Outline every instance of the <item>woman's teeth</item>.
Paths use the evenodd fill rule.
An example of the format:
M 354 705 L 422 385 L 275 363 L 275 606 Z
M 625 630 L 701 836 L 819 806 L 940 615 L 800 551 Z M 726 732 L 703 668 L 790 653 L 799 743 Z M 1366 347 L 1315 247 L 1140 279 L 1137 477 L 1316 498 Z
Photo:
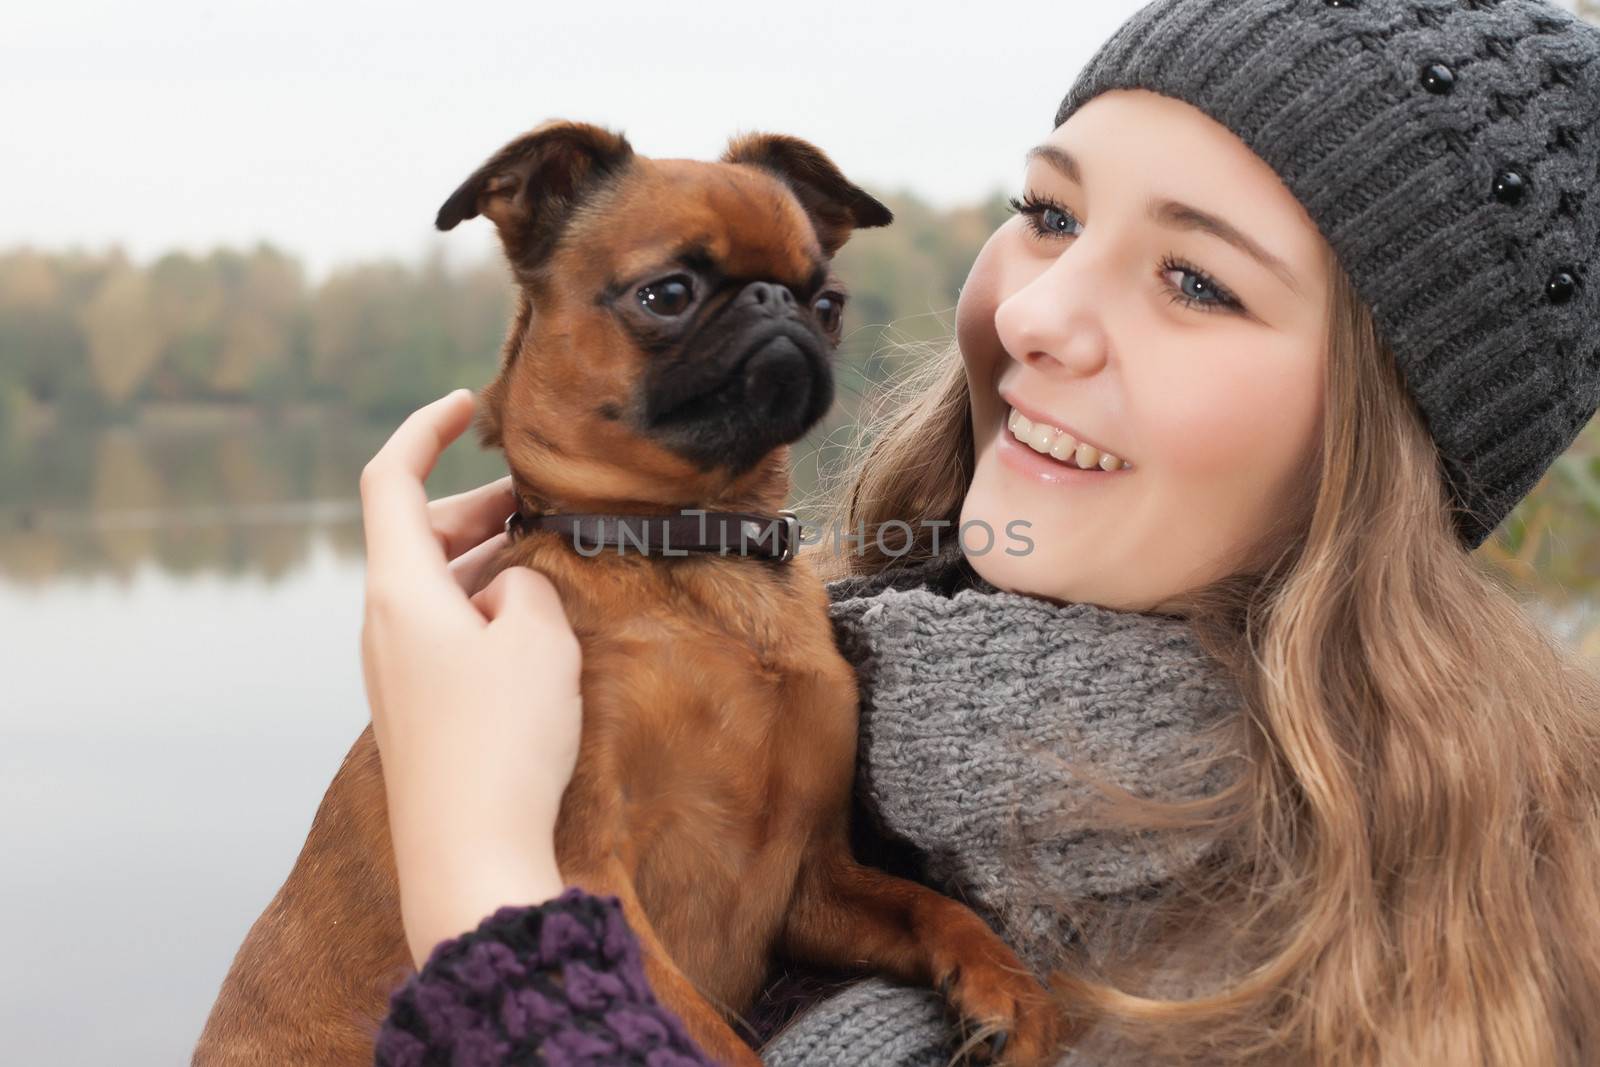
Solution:
M 1087 443 L 1080 443 L 1064 431 L 1043 423 L 1035 423 L 1013 408 L 1010 412 L 1008 424 L 1010 431 L 1015 438 L 1038 452 L 1048 455 L 1064 464 L 1086 470 L 1097 468 L 1108 472 L 1132 466 L 1109 452 L 1103 453 Z

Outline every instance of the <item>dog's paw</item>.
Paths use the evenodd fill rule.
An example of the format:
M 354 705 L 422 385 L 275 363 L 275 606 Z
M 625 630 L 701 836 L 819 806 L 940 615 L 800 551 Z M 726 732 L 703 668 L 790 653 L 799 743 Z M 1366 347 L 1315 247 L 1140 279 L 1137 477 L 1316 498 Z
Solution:
M 1059 1054 L 1064 1030 L 1049 993 L 1008 949 L 998 942 L 959 962 L 949 961 L 936 977 L 936 987 L 951 1009 L 959 1016 L 967 1039 L 961 1046 L 971 1061 L 1005 1067 L 1045 1067 Z

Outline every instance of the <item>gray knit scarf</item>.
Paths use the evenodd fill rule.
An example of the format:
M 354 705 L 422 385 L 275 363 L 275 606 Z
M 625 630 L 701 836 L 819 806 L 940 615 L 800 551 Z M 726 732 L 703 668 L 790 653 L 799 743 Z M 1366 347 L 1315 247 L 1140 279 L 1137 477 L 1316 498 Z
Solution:
M 1063 812 L 1092 792 L 1044 754 L 1091 756 L 1094 769 L 1141 794 L 1174 798 L 1207 795 L 1225 783 L 1216 766 L 1202 775 L 1189 764 L 1204 753 L 1196 732 L 1239 709 L 1237 692 L 1218 663 L 1203 651 L 1188 624 L 1177 617 L 1050 601 L 1000 590 L 980 577 L 953 542 L 933 559 L 829 583 L 832 617 L 841 650 L 856 667 L 863 697 L 856 801 L 885 840 L 901 842 L 923 864 L 920 880 L 970 904 L 1040 973 L 1074 931 L 1029 891 L 1029 880 L 1002 862 L 1001 847 L 1022 842 L 1041 880 L 1070 894 L 1137 899 L 1169 873 L 1136 834 L 1062 829 Z M 768 1067 L 940 1067 L 948 1062 L 960 1038 L 937 994 L 874 977 L 862 979 L 802 1012 L 765 1045 L 761 1054 Z M 1074 1051 L 1061 1061 L 1063 1067 L 1131 1061 Z M 1178 845 L 1178 857 L 1197 858 L 1205 842 Z

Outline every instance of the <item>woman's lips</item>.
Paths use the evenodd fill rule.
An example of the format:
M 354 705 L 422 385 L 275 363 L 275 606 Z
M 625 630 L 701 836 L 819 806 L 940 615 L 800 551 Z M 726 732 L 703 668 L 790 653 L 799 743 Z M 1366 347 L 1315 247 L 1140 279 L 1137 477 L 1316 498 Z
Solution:
M 1116 449 L 1109 449 L 1098 442 L 1084 437 L 1075 429 L 1024 404 L 1001 392 L 1000 397 L 1003 403 L 1014 409 L 1034 423 L 1042 423 L 1064 432 L 1077 444 L 1088 444 L 1101 454 L 1110 453 L 1125 461 L 1129 458 Z M 1009 422 L 1009 410 L 1002 415 L 1003 421 Z
M 1015 438 L 1003 420 L 998 429 L 997 451 L 999 460 L 1020 474 L 1043 483 L 1078 486 L 1096 483 L 1111 484 L 1118 482 L 1124 476 L 1134 473 L 1135 468 L 1121 468 L 1109 472 L 1097 467 L 1088 469 L 1072 466 L 1040 453 Z

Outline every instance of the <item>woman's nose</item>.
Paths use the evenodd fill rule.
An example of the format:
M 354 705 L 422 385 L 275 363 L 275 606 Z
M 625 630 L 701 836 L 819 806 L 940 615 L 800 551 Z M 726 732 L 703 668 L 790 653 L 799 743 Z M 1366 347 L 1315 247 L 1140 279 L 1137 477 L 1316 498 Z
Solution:
M 1108 343 L 1103 314 L 1104 295 L 1098 291 L 1094 269 L 1077 245 L 1061 254 L 1043 271 L 1022 287 L 1000 301 L 995 310 L 995 329 L 1002 345 L 1014 360 L 1044 372 L 1082 376 L 1093 374 L 1105 363 Z

